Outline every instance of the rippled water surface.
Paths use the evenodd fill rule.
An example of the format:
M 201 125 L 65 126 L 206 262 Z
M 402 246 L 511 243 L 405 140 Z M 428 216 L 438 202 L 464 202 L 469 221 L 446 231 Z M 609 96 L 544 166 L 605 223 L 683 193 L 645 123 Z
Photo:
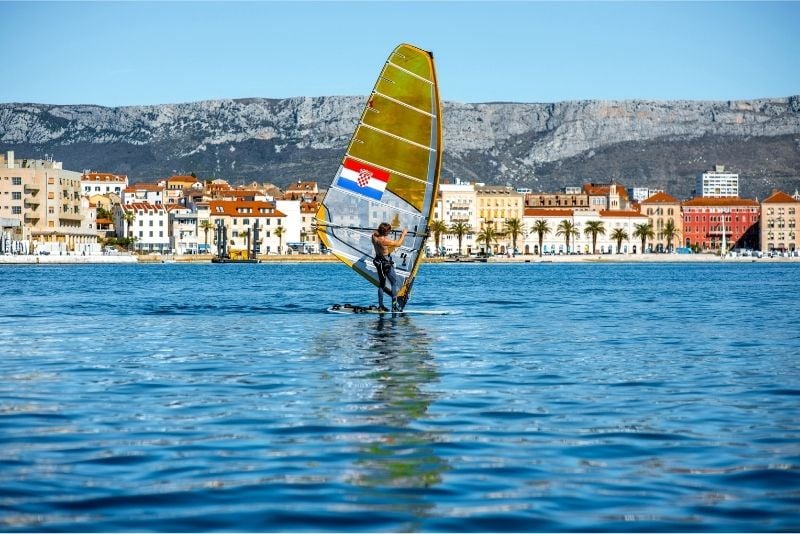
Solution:
M 0 531 L 595 531 L 791 531 L 800 529 L 800 265 L 756 264 L 620 264 L 423 265 L 410 307 L 453 309 L 456 315 L 387 317 L 330 315 L 323 309 L 333 302 L 372 303 L 375 294 L 358 276 L 339 264 L 24 266 L 0 267 Z

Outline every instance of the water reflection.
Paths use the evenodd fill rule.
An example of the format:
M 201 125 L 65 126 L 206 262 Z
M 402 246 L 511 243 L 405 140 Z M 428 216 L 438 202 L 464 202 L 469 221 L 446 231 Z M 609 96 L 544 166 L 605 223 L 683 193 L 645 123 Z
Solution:
M 430 386 L 438 382 L 439 376 L 430 350 L 431 342 L 429 334 L 409 317 L 359 317 L 345 326 L 345 321 L 337 322 L 325 337 L 328 354 L 348 354 L 346 361 L 338 364 L 359 372 L 347 378 L 348 400 L 360 428 L 368 427 L 372 432 L 351 432 L 348 437 L 354 444 L 354 461 L 344 480 L 354 488 L 347 498 L 369 509 L 401 514 L 406 521 L 412 522 L 427 517 L 436 504 L 428 495 L 431 488 L 442 482 L 443 474 L 450 469 L 448 463 L 436 454 L 435 444 L 442 439 L 441 433 L 425 430 L 418 423 L 426 417 L 430 406 L 436 399 L 436 390 Z
M 429 350 L 430 340 L 427 332 L 416 326 L 410 317 L 390 318 L 380 318 L 376 321 L 368 339 L 368 357 L 374 369 L 369 375 L 376 383 L 370 415 L 373 421 L 390 427 L 391 431 L 367 444 L 362 450 L 358 463 L 362 471 L 353 482 L 361 485 L 415 488 L 428 487 L 440 482 L 442 473 L 447 469 L 447 464 L 437 456 L 432 446 L 437 437 L 435 433 L 414 429 L 414 422 L 425 416 L 430 405 L 435 399 L 433 391 L 424 387 L 437 382 L 438 375 Z

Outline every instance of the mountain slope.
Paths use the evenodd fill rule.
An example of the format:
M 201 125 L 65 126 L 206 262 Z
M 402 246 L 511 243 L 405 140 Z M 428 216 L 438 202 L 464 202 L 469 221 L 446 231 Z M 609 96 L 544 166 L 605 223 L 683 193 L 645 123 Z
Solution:
M 491 103 L 477 104 L 445 103 L 445 168 L 442 177 L 528 187 L 548 191 L 588 181 L 620 180 L 623 184 L 664 188 L 680 197 L 690 196 L 696 175 L 719 162 L 740 175 L 742 195 L 764 197 L 774 186 L 791 192 L 800 186 L 800 95 L 795 97 L 726 102 L 583 101 L 548 104 Z M 321 97 L 315 98 L 219 100 L 172 105 L 120 107 L 0 104 L 0 150 L 14 150 L 19 158 L 53 156 L 70 169 L 88 169 L 127 174 L 132 181 L 150 181 L 176 173 L 195 172 L 199 177 L 267 181 L 283 186 L 295 180 L 316 180 L 325 186 L 332 177 L 366 100 L 362 97 Z

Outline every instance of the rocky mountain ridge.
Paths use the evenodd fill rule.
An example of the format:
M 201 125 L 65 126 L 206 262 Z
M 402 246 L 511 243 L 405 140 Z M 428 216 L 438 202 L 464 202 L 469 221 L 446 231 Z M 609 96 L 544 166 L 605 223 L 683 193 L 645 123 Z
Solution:
M 775 187 L 792 192 L 800 186 L 800 96 L 723 102 L 685 101 L 582 101 L 551 103 L 444 103 L 445 149 L 443 180 L 459 179 L 551 191 L 567 185 L 617 180 L 625 185 L 660 187 L 679 197 L 690 197 L 696 175 L 719 163 L 740 174 L 742 196 L 763 196 Z M 365 97 L 342 97 L 220 100 L 151 106 L 108 107 L 85 105 L 0 104 L 0 150 L 15 150 L 17 157 L 43 157 L 46 153 L 63 162 L 65 168 L 129 174 L 131 182 L 151 181 L 177 173 L 194 172 L 202 178 L 220 177 L 235 181 L 268 181 L 281 186 L 297 180 L 316 180 L 325 186 L 331 179 L 364 106 Z

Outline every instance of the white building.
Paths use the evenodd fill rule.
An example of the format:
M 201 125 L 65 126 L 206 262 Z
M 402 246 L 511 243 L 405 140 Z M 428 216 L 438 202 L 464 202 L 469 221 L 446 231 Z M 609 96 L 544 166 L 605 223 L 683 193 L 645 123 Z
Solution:
M 169 215 L 169 229 L 170 249 L 177 254 L 198 254 L 198 214 L 189 208 L 180 205 L 172 204 L 165 207 Z
M 634 235 L 636 224 L 648 224 L 648 217 L 636 211 L 608 210 L 593 211 L 561 209 L 526 208 L 523 221 L 528 232 L 523 243 L 523 254 L 539 254 L 539 235 L 532 229 L 537 220 L 545 220 L 549 230 L 543 237 L 542 248 L 543 254 L 592 254 L 592 235 L 586 233 L 587 223 L 591 221 L 599 221 L 603 223 L 603 234 L 597 234 L 596 249 L 597 254 L 623 253 L 622 254 L 634 253 L 641 247 Z M 569 248 L 567 248 L 565 235 L 558 235 L 560 226 L 565 219 L 573 225 L 575 232 L 569 239 Z M 613 237 L 615 229 L 622 229 L 628 237 L 622 240 L 618 250 L 617 242 Z
M 135 203 L 146 203 L 156 205 L 164 204 L 165 194 L 165 189 L 164 185 L 145 183 L 136 183 L 123 190 L 121 197 L 121 202 L 123 205 Z
M 458 237 L 449 233 L 440 236 L 440 248 L 444 249 L 444 254 L 467 253 L 477 252 L 475 237 L 479 231 L 478 207 L 476 187 L 472 184 L 464 183 L 456 184 L 440 184 L 439 193 L 434 211 L 434 219 L 444 222 L 448 229 L 459 223 L 467 225 L 470 230 L 462 237 L 461 250 L 459 251 Z M 436 245 L 432 237 L 427 241 L 427 246 L 432 253 Z
M 141 252 L 154 251 L 164 253 L 170 252 L 169 213 L 162 204 L 141 203 L 135 202 L 118 206 L 115 212 L 115 225 L 119 230 L 117 236 L 135 238 L 133 248 Z
M 704 173 L 697 178 L 696 187 L 696 193 L 698 196 L 714 198 L 735 198 L 739 196 L 739 177 L 737 173 L 725 172 L 725 167 L 722 165 L 716 165 L 714 171 L 709 171 Z
M 123 192 L 128 186 L 128 177 L 125 175 L 116 175 L 108 173 L 86 172 L 81 176 L 81 188 L 84 196 L 90 197 L 94 195 L 106 195 L 112 193 L 121 198 Z

